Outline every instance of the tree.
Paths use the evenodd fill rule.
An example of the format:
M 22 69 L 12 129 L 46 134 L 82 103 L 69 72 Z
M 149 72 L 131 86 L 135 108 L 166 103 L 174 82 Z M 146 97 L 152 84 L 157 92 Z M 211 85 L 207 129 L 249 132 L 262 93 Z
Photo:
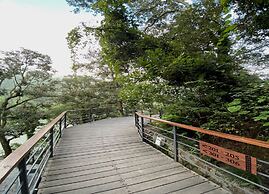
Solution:
M 59 95 L 58 100 L 61 104 L 64 104 L 65 109 L 85 109 L 89 110 L 99 108 L 109 109 L 112 112 L 117 114 L 122 111 L 122 108 L 118 106 L 119 101 L 117 96 L 118 92 L 117 88 L 113 82 L 111 81 L 98 80 L 88 76 L 70 76 L 63 78 L 61 85 L 61 95 Z
M 139 106 L 143 108 L 153 108 L 155 103 L 165 105 L 166 113 L 182 122 L 211 129 L 234 133 L 255 137 L 258 133 L 246 133 L 243 128 L 249 124 L 257 126 L 261 132 L 264 128 L 253 120 L 254 117 L 263 121 L 267 118 L 265 110 L 257 113 L 255 109 L 247 111 L 253 112 L 252 116 L 242 118 L 233 116 L 233 118 L 241 119 L 241 125 L 236 124 L 237 121 L 227 118 L 234 114 L 226 107 L 236 99 L 238 94 L 248 93 L 252 93 L 249 86 L 253 83 L 257 83 L 258 87 L 264 84 L 259 77 L 250 72 L 255 66 L 264 67 L 268 59 L 268 54 L 261 52 L 267 46 L 266 32 L 266 23 L 259 24 L 246 19 L 244 24 L 242 18 L 251 13 L 247 18 L 254 18 L 254 21 L 262 17 L 264 21 L 268 14 L 266 1 L 243 1 L 249 4 L 245 6 L 241 1 L 233 0 L 221 1 L 207 0 L 195 1 L 191 5 L 179 0 L 175 1 L 150 0 L 124 1 L 68 0 L 69 4 L 75 7 L 76 11 L 85 9 L 105 16 L 100 27 L 93 28 L 84 26 L 86 31 L 91 32 L 99 39 L 101 48 L 100 55 L 100 64 L 107 65 L 110 69 L 120 87 L 120 96 L 125 106 L 133 108 Z M 82 38 L 75 34 L 72 41 L 76 43 L 77 37 Z M 266 41 L 259 41 L 255 43 L 258 37 Z M 243 104 L 248 101 L 241 96 Z M 255 29 L 252 32 L 246 29 Z M 224 122 L 223 118 L 227 119 L 225 125 Z
M 237 17 L 236 15 L 235 21 L 238 27 L 238 30 L 242 32 L 242 36 L 255 40 L 255 42 L 259 41 L 263 41 L 268 38 L 269 34 L 269 11 L 268 13 L 269 5 L 269 1 L 267 0 L 221 0 L 222 4 L 228 13 L 229 10 L 232 10 L 236 13 Z
M 24 124 L 20 121 L 14 122 L 18 116 L 18 111 L 25 111 L 29 109 L 21 109 L 21 106 L 29 107 L 33 106 L 36 107 L 38 103 L 43 103 L 42 98 L 51 96 L 50 92 L 52 91 L 53 84 L 52 77 L 53 71 L 50 65 L 51 64 L 51 60 L 49 56 L 41 54 L 37 52 L 22 48 L 21 50 L 3 52 L 0 61 L 0 92 L 1 96 L 0 103 L 0 141 L 6 156 L 12 152 L 9 142 L 12 138 L 17 137 L 28 130 L 31 130 L 36 127 L 37 123 L 31 126 L 31 129 L 28 129 L 22 126 L 30 127 L 30 125 Z M 20 112 L 21 115 L 24 112 Z

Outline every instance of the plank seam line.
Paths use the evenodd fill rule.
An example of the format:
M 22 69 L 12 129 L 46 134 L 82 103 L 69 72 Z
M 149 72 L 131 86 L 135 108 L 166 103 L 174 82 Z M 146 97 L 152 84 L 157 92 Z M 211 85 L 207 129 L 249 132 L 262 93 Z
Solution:
M 223 188 L 219 186 L 215 186 L 217 187 L 210 190 L 203 192 L 200 194 L 205 194 L 218 189 L 222 189 Z
M 55 157 L 56 155 L 56 157 L 64 155 L 72 154 L 74 151 L 78 151 L 85 147 L 79 147 L 79 149 L 72 149 L 74 150 L 67 149 L 69 152 L 59 151 L 59 153 L 56 153 Z M 142 147 L 142 146 L 145 147 L 144 145 L 139 144 L 137 145 L 130 145 L 127 147 L 125 146 L 124 148 L 123 146 L 117 147 L 113 147 L 111 148 L 110 146 L 110 150 L 121 150 L 127 148 L 129 149 L 137 147 L 137 146 Z M 95 151 L 97 152 L 102 150 L 100 149 L 96 149 L 88 148 L 87 146 L 87 149 L 82 150 L 86 152 L 77 152 L 80 153 L 85 153 L 89 151 Z
M 102 144 L 98 143 L 101 141 L 96 141 L 88 143 L 90 142 L 88 141 L 84 141 L 86 142 L 80 141 L 76 141 L 78 142 L 62 143 L 60 146 L 61 149 L 65 148 L 69 148 L 75 146 L 75 147 L 79 147 L 83 145 L 92 145 L 89 147 L 101 147 Z M 135 144 L 142 143 L 138 140 L 128 140 L 130 141 L 124 140 L 126 141 L 108 141 L 103 143 L 106 145 L 116 145 L 127 144 L 131 143 Z M 64 139 L 63 141 L 65 141 Z
M 118 164 L 122 164 L 126 162 L 123 161 L 126 160 L 134 158 L 139 158 L 144 157 L 149 155 L 153 155 L 157 153 L 153 153 L 151 154 L 136 156 L 128 158 L 119 159 L 116 161 L 122 161 L 122 162 Z M 112 162 L 109 160 L 105 160 L 107 161 L 98 162 L 94 162 L 90 164 L 86 164 L 88 165 L 92 165 L 96 164 L 105 163 Z M 71 167 L 69 166 L 67 167 L 66 167 L 58 169 L 50 169 L 50 171 L 61 170 L 65 169 L 69 169 Z M 71 166 L 74 167 L 79 167 L 82 165 L 77 165 L 75 166 Z M 48 164 L 51 166 L 48 166 L 48 168 L 51 167 L 52 164 Z M 72 164 L 71 162 L 70 164 Z
M 99 159 L 97 158 L 101 158 L 106 155 L 105 152 L 104 154 L 96 155 L 97 156 L 92 156 L 86 155 L 87 157 L 74 158 L 77 159 L 75 160 L 82 159 L 95 158 Z M 63 161 L 67 161 L 64 159 L 53 160 L 53 157 L 51 163 L 54 164 L 58 162 L 59 163 L 61 163 Z M 134 152 L 130 154 L 123 154 L 123 156 L 127 156 L 132 155 L 135 153 L 139 154 L 141 151 L 139 150 L 136 152 Z M 150 151 L 150 149 L 146 150 L 149 151 Z M 69 161 L 73 161 L 71 160 L 66 160 Z M 118 156 L 119 157 L 122 155 Z
M 135 163 L 135 165 L 125 166 L 121 168 L 127 168 L 129 167 L 142 165 L 147 164 L 152 162 L 158 158 L 158 157 L 157 155 L 155 159 L 154 157 L 152 158 L 148 158 L 144 160 L 140 160 L 142 161 L 146 161 L 145 162 L 139 163 Z M 82 165 L 71 167 L 73 166 L 66 168 L 62 169 L 58 169 L 52 170 L 48 169 L 48 171 L 44 172 L 47 174 L 48 172 L 52 172 L 68 169 L 76 168 L 83 167 L 92 166 L 97 164 L 85 164 L 83 165 Z M 108 164 L 104 163 L 104 166 L 95 167 L 87 168 L 89 169 L 93 169 L 100 168 L 104 167 L 111 166 L 111 164 Z M 135 162 L 127 162 L 125 163 L 120 163 L 117 165 L 127 164 L 131 164 Z M 159 161 L 165 161 L 168 159 L 164 158 L 160 158 L 162 159 L 159 159 Z M 52 175 L 56 175 L 61 173 L 54 173 L 56 174 L 52 174 Z M 74 171 L 69 171 L 72 172 L 76 172 L 76 170 L 74 169 Z M 102 164 L 103 163 L 98 163 L 98 164 Z M 181 166 L 180 163 L 179 166 Z
M 142 149 L 149 150 L 149 147 L 147 146 L 142 146 L 144 147 L 134 148 L 136 147 L 132 148 L 126 150 L 138 150 L 138 151 Z M 93 153 L 97 153 L 94 155 L 106 155 L 104 154 L 105 152 L 106 151 L 101 152 L 101 150 L 97 152 L 93 152 L 92 156 L 93 155 L 95 154 Z M 54 159 L 53 157 L 53 162 L 55 160 L 56 161 L 67 157 L 62 157 L 64 158 L 56 158 Z M 121 151 L 124 149 L 122 149 L 118 150 Z M 117 150 L 115 151 L 113 152 L 117 152 Z
M 83 144 L 74 144 L 77 146 L 70 146 L 71 145 L 69 144 L 63 144 L 59 145 L 59 148 L 57 149 L 70 148 L 79 148 L 86 145 L 92 145 L 92 143 L 85 144 L 85 143 Z M 127 142 L 114 144 L 108 144 L 106 145 L 111 145 L 115 146 L 116 145 L 135 144 L 141 144 L 141 142 L 139 141 L 135 141 L 131 142 Z M 103 147 L 99 144 L 96 146 L 90 146 L 93 148 Z M 69 145 L 69 146 L 65 146 L 68 145 Z
M 170 194 L 175 192 L 184 190 L 189 188 L 194 187 L 198 185 L 204 184 L 205 183 L 209 183 L 209 180 L 206 180 L 198 183 L 194 183 L 196 184 L 191 185 L 181 188 L 171 191 L 167 193 L 164 194 Z
M 73 171 L 64 172 L 55 174 L 45 174 L 43 175 L 47 175 L 43 177 L 48 177 L 58 175 L 69 174 L 67 173 L 78 172 L 87 170 L 98 169 L 100 168 L 112 166 L 112 164 L 109 164 L 109 165 L 97 167 L 93 167 L 85 169 L 77 170 L 74 169 Z M 137 166 L 144 165 L 152 163 L 152 159 L 151 161 L 148 161 L 144 163 L 136 164 L 128 166 L 121 167 L 120 169 L 123 169 Z M 161 166 L 167 164 L 165 160 L 165 159 L 160 160 L 163 162 L 160 163 L 155 165 L 159 165 Z M 151 166 L 154 167 L 156 166 Z M 179 165 L 178 167 L 180 167 Z M 151 168 L 150 166 L 149 168 Z
M 81 152 L 76 154 L 76 155 L 74 154 L 70 156 L 71 155 L 65 154 L 63 155 L 67 155 L 67 156 L 57 157 L 57 154 L 56 157 L 52 159 L 54 160 L 52 161 L 56 161 L 62 159 L 77 157 L 81 156 L 90 155 L 98 155 L 98 154 L 102 155 L 104 153 L 108 153 L 104 151 L 100 151 L 96 152 Z M 123 150 L 136 150 L 145 149 L 145 147 L 140 147 L 138 148 L 134 147 L 132 148 L 128 149 L 130 148 L 125 149 L 123 148 L 124 149 L 119 149 L 111 151 L 109 149 L 110 153 L 121 152 Z
M 182 171 L 174 173 L 168 174 L 169 175 L 164 175 L 154 178 L 150 179 L 140 182 L 129 184 L 129 186 L 131 186 L 143 183 L 149 182 L 160 179 L 172 176 L 177 175 L 188 172 L 187 169 L 186 171 Z
M 195 177 L 199 176 L 197 175 L 192 175 L 194 176 L 187 177 L 179 180 L 173 181 L 167 183 L 161 184 L 153 187 L 145 188 L 147 189 L 138 190 L 134 192 L 131 193 L 135 193 L 145 191 L 156 188 L 164 186 L 178 182 L 179 182 Z M 133 186 L 131 185 L 130 185 L 128 186 Z
M 112 136 L 95 136 L 97 137 L 89 136 L 90 137 L 94 137 L 92 138 L 80 138 L 83 140 L 96 140 L 104 138 L 105 140 L 109 140 L 111 139 L 113 140 L 117 138 L 118 139 L 137 139 L 137 137 L 131 137 L 127 135 L 114 135 Z M 75 138 L 67 138 L 66 136 L 65 140 L 68 140 L 66 141 L 70 140 L 79 141 Z M 75 134 L 77 134 L 76 132 Z
M 49 186 L 45 187 L 45 186 L 38 188 L 41 189 L 45 189 L 46 191 L 46 189 L 61 187 L 59 188 L 66 186 L 74 184 L 81 183 L 94 180 L 96 179 L 87 179 L 89 180 L 79 181 L 78 181 L 70 183 L 66 183 L 57 185 Z M 77 188 L 75 190 L 83 188 L 87 188 L 94 187 L 102 185 L 104 185 L 116 182 L 121 182 L 120 176 L 119 178 L 114 180 L 102 183 L 99 183 L 85 186 Z M 54 193 L 61 192 L 65 192 L 70 190 L 71 189 L 66 189 L 68 190 L 57 191 Z M 103 179 L 107 177 L 108 176 L 104 176 L 99 179 Z M 115 175 L 111 175 L 116 177 L 119 175 L 117 174 L 113 174 Z M 73 190 L 72 188 L 71 190 Z
M 110 174 L 112 175 L 103 176 L 89 179 L 85 180 L 81 180 L 68 183 L 68 184 L 76 183 L 79 182 L 83 182 L 91 180 L 95 180 L 103 178 L 113 176 L 117 174 Z M 46 182 L 50 182 L 57 181 L 64 179 L 68 179 L 76 177 L 91 175 L 93 174 L 93 173 L 91 174 L 87 174 L 70 177 L 62 178 L 57 179 L 49 180 L 44 179 L 44 185 L 45 183 Z M 147 174 L 153 174 L 159 172 L 170 170 L 175 168 L 179 168 L 177 167 L 169 167 L 171 168 L 163 169 L 160 171 L 154 171 L 150 173 Z M 134 170 L 121 173 L 122 174 L 126 174 L 134 172 L 138 170 L 138 169 Z M 144 174 L 140 174 L 142 175 L 138 175 L 131 177 L 125 178 L 128 179 L 135 178 L 140 176 L 144 176 Z M 46 187 L 45 184 L 42 188 L 45 188 Z M 63 183 L 65 184 L 61 184 L 63 185 L 67 184 L 67 183 Z M 99 173 L 94 173 L 96 174 L 97 174 Z M 147 169 L 149 168 L 144 168 Z M 114 170 L 109 170 L 112 171 Z M 155 165 L 154 167 L 156 167 Z M 171 175 L 173 175 L 172 173 Z M 60 183 L 59 185 L 61 185 Z
M 85 145 L 88 149 L 95 150 L 99 150 L 103 147 L 98 145 L 94 145 L 94 147 L 91 142 L 91 144 L 87 143 L 83 143 L 85 144 L 76 144 L 72 146 L 70 146 L 58 147 L 60 148 L 56 150 L 59 151 L 63 151 L 68 150 L 69 152 L 71 147 L 74 150 L 78 149 L 85 148 Z M 109 144 L 104 146 L 109 146 L 109 148 L 114 149 L 119 147 L 123 147 L 127 145 L 125 144 Z M 144 145 L 140 143 L 142 142 L 128 142 L 127 146 L 131 147 L 135 147 L 135 146 L 139 145 L 143 146 Z
M 154 171 L 146 174 L 146 175 L 158 173 L 166 171 L 173 169 L 176 169 L 178 167 L 170 167 L 172 168 L 163 169 L 158 171 Z M 139 174 L 141 175 L 133 176 L 126 178 L 124 179 L 129 179 L 136 178 L 142 176 L 146 176 L 143 174 Z M 172 175 L 179 174 L 181 173 L 176 173 L 174 174 L 169 174 Z M 123 173 L 121 174 L 125 174 L 127 173 Z M 186 172 L 188 171 L 183 171 Z M 164 177 L 159 177 L 162 178 Z

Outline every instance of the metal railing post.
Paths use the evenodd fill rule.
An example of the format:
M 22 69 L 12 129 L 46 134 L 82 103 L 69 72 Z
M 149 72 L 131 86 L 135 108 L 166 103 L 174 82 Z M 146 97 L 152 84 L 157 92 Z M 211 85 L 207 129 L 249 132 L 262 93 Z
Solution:
M 92 114 L 90 109 L 89 114 L 89 122 L 92 122 Z
M 53 133 L 54 131 L 54 125 L 50 130 L 50 157 L 53 157 L 53 153 L 54 149 L 53 150 L 54 145 L 53 147 L 54 143 L 53 139 L 54 137 Z
M 174 159 L 177 163 L 178 161 L 178 145 L 177 140 L 178 142 L 177 133 L 177 127 L 175 126 L 173 126 L 173 138 L 174 152 Z
M 67 126 L 67 111 L 64 115 L 64 128 L 68 127 Z
M 30 194 L 28 184 L 27 172 L 26 167 L 26 162 L 25 158 L 23 158 L 18 165 L 18 166 L 20 173 L 19 177 L 20 183 L 21 185 L 22 183 L 21 189 L 21 193 L 26 194 Z
M 138 122 L 138 116 L 135 112 L 135 124 L 136 128 L 138 125 L 137 126 Z
M 60 132 L 59 136 L 61 139 L 62 135 L 62 117 L 59 122 L 59 134 Z
M 145 118 L 141 117 L 141 131 L 142 135 L 141 133 L 142 137 L 142 141 L 146 141 L 144 139 L 144 119 Z
M 160 108 L 159 114 L 159 118 L 162 118 L 163 114 L 163 110 L 161 109 Z

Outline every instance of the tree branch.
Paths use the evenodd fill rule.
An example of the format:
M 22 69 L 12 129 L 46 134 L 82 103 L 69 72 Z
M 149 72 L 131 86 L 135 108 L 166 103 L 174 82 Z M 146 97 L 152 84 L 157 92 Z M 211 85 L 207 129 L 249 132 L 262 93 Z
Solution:
M 6 108 L 6 110 L 9 110 L 18 106 L 22 104 L 33 100 L 39 98 L 37 97 L 33 98 L 32 98 L 24 100 L 13 105 Z

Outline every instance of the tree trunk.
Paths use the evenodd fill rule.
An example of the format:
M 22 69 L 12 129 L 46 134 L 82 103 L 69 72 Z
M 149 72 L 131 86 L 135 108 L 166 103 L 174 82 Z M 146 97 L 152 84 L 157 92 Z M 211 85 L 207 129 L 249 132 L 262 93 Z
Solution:
M 5 157 L 6 157 L 13 152 L 12 151 L 10 144 L 9 146 L 9 142 L 2 133 L 1 135 L 0 133 L 0 142 L 2 146 L 5 153 Z
M 124 112 L 123 104 L 121 100 L 118 101 L 119 109 L 121 116 L 124 116 L 125 115 Z

